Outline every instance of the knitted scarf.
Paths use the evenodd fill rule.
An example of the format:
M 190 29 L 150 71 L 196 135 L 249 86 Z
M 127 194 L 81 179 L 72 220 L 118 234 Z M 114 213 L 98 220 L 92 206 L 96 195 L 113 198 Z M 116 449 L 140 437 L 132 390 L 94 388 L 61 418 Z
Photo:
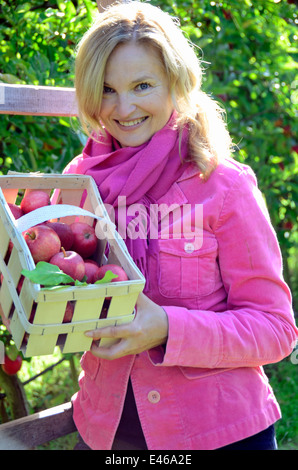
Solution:
M 131 215 L 126 217 L 127 236 L 124 240 L 133 259 L 146 278 L 147 277 L 146 256 L 150 240 L 148 217 L 150 204 L 156 204 L 158 199 L 162 197 L 179 177 L 185 169 L 185 161 L 188 149 L 187 140 L 187 130 L 183 132 L 181 142 L 179 146 L 179 132 L 175 125 L 175 114 L 173 114 L 168 123 L 147 142 L 137 147 L 120 147 L 118 142 L 108 133 L 104 136 L 98 136 L 96 141 L 90 137 L 82 153 L 68 164 L 63 173 L 85 174 L 93 177 L 97 185 L 104 204 L 112 206 L 115 210 L 117 227 L 117 216 L 119 205 L 119 200 L 125 200 L 127 208 L 133 204 L 137 204 L 141 208 L 145 208 L 144 214 L 138 214 L 137 220 L 144 216 L 144 223 L 138 225 L 139 235 L 136 239 L 136 232 L 133 228 Z M 121 196 L 127 199 L 119 198 Z

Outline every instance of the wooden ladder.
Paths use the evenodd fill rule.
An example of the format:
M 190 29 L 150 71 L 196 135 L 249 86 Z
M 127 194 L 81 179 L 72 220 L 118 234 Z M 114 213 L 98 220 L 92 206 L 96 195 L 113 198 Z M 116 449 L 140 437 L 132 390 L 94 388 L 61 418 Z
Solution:
M 72 416 L 72 406 L 70 402 L 62 405 L 21 418 L 0 425 L 0 450 L 29 450 L 63 436 L 77 431 Z M 21 85 L 13 85 L 0 83 L 0 114 L 30 115 L 39 116 L 77 116 L 77 108 L 74 88 Z
M 72 406 L 70 402 L 49 409 L 8 422 L 0 425 L 0 450 L 31 450 L 50 441 L 67 435 L 77 431 L 72 416 Z
M 0 83 L 0 114 L 30 115 L 39 116 L 77 116 L 78 113 L 74 88 L 70 88 L 43 86 L 20 85 Z

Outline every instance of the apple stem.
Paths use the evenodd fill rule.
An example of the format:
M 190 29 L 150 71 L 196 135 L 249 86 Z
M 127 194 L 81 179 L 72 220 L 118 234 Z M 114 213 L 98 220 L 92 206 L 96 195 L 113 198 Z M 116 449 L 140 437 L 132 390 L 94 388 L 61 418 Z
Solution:
M 34 233 L 32 232 L 26 232 L 26 235 L 32 240 L 34 240 L 36 237 Z
M 61 251 L 63 252 L 64 257 L 67 257 L 66 251 L 65 251 L 64 247 L 61 247 Z

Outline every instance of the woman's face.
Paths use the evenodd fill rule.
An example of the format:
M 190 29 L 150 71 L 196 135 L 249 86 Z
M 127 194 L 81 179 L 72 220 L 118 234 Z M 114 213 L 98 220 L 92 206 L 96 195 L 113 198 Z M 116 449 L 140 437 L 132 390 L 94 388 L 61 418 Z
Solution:
M 100 118 L 103 125 L 110 134 L 119 142 L 122 147 L 130 146 L 135 147 L 141 145 L 146 142 L 167 123 L 174 109 L 170 94 L 168 81 L 158 53 L 155 49 L 149 46 L 142 45 L 131 42 L 117 46 L 108 59 L 105 72 L 102 104 L 100 111 Z

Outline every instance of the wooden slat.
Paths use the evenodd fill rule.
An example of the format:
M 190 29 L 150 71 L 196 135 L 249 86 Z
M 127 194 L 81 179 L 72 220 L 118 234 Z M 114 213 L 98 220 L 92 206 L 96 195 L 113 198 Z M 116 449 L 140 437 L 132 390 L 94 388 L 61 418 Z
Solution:
M 39 116 L 77 116 L 78 113 L 75 92 L 74 88 L 53 87 L 24 85 L 15 85 L 0 83 L 0 114 L 34 115 Z
M 29 450 L 50 441 L 69 434 L 75 432 L 76 428 L 72 416 L 72 404 L 69 402 L 29 416 L 11 421 L 7 423 L 0 425 L 0 450 Z

